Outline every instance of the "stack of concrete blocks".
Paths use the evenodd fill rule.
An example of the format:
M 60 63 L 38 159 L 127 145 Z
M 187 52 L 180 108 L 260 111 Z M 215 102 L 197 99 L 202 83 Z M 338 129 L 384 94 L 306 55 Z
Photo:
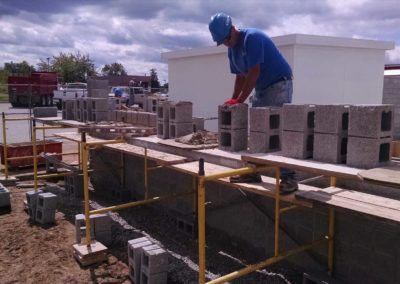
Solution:
M 37 118 L 46 117 L 57 117 L 57 107 L 36 107 L 34 108 L 33 109 L 33 116 Z
M 248 104 L 237 104 L 235 105 L 222 105 L 218 106 L 218 116 L 219 126 L 218 124 L 219 149 L 224 150 L 236 152 L 235 151 L 247 150 L 248 140 Z
M 65 120 L 76 120 L 77 105 L 77 101 L 75 100 L 64 100 L 62 103 L 62 118 Z
M 104 80 L 88 78 L 87 83 L 88 97 L 99 98 L 108 98 L 108 95 L 110 91 L 109 83 L 108 80 Z
M 91 238 L 96 240 L 105 245 L 108 246 L 112 243 L 111 226 L 111 217 L 107 214 L 94 214 L 89 216 L 90 222 L 90 228 Z M 76 241 L 79 245 L 82 241 L 82 239 L 86 237 L 86 233 L 85 214 L 77 214 L 75 217 Z
M 48 192 L 45 193 L 42 193 L 38 194 L 37 198 L 36 215 L 36 221 L 42 225 L 46 224 L 50 224 L 55 222 L 55 216 L 57 204 L 57 199 L 59 198 L 55 194 Z
M 349 113 L 348 148 L 347 160 L 346 164 L 353 167 L 360 168 L 370 168 L 382 166 L 390 162 L 391 158 L 391 143 L 393 139 L 394 105 L 351 105 Z
M 282 111 L 282 124 L 283 129 L 282 136 L 282 152 L 283 156 L 300 159 L 312 158 L 313 152 L 315 109 L 315 105 L 310 105 L 306 104 L 302 105 L 290 104 L 284 104 Z
M 169 110 L 170 102 L 168 101 L 159 101 L 157 105 L 157 137 L 163 139 L 168 139 L 169 137 Z
M 192 102 L 181 101 L 177 102 L 171 102 L 169 105 L 169 138 L 176 138 L 184 136 L 189 134 L 193 132 L 193 106 Z
M 158 98 L 157 96 L 153 96 L 149 95 L 151 96 L 146 96 L 144 100 L 143 110 L 147 112 L 154 113 L 156 113 L 157 109 Z
M 38 195 L 44 191 L 40 190 L 34 191 L 29 191 L 25 194 L 27 202 L 28 209 L 28 213 L 30 217 L 31 220 L 34 221 L 36 220 L 36 215 L 37 203 Z
M 134 283 L 167 283 L 168 261 L 168 255 L 166 251 L 158 245 L 151 242 L 146 236 L 128 241 L 128 252 L 129 274 L 130 279 Z
M 281 108 L 263 107 L 257 107 L 253 108 L 250 108 L 250 127 L 249 150 L 252 153 L 265 153 L 277 151 L 281 150 L 281 115 L 282 111 Z
M 109 105 L 108 102 L 108 98 L 87 98 L 88 103 L 88 107 L 89 121 L 98 122 L 103 121 L 107 121 L 108 119 L 108 109 Z
M 70 175 L 64 177 L 64 184 L 67 195 L 74 198 L 81 198 L 84 196 L 83 179 L 83 175 Z
M 5 210 L 10 211 L 11 209 L 11 205 L 10 194 L 9 190 L 0 183 L 0 210 Z
M 193 117 L 192 121 L 193 123 L 193 132 L 195 132 L 201 130 L 205 130 L 205 119 L 201 117 Z
M 313 158 L 314 160 L 332 163 L 345 163 L 347 154 L 348 129 L 349 123 L 349 105 L 317 105 L 315 109 L 315 122 L 314 135 Z

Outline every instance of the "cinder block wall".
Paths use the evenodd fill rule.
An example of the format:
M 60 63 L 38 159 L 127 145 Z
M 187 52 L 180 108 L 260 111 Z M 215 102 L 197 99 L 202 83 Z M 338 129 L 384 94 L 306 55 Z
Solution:
M 398 245 L 400 234 L 400 226 L 385 220 L 345 210 L 338 210 L 336 211 L 335 244 L 335 277 L 347 283 L 400 283 L 400 251 Z M 217 230 L 233 241 L 264 257 L 272 257 L 274 250 L 274 200 L 251 193 L 242 193 L 227 186 L 211 182 L 206 186 L 206 201 L 210 202 L 206 209 L 206 217 L 207 227 Z M 94 171 L 91 177 L 92 183 L 97 193 L 108 195 L 113 187 L 125 187 L 135 198 L 140 199 L 144 197 L 144 164 L 141 158 L 124 155 L 124 184 L 120 182 L 121 178 L 119 170 L 121 159 L 120 153 L 111 150 L 101 149 L 91 154 L 91 160 Z M 328 207 L 320 205 L 311 209 L 301 208 L 288 211 L 281 215 L 280 250 L 284 251 L 321 238 L 328 230 Z M 190 191 L 193 186 L 193 181 L 190 175 L 165 168 L 149 172 L 149 196 L 164 196 L 174 193 Z M 327 263 L 327 245 L 324 244 L 307 253 L 303 253 L 287 259 L 306 269 L 326 271 Z M 175 216 L 190 215 L 192 212 L 192 195 L 151 205 L 158 210 L 165 210 Z M 377 193 L 399 199 L 400 193 L 388 188 L 379 188 L 373 185 L 360 184 L 351 182 L 348 187 Z M 345 186 L 340 179 L 339 186 Z M 149 168 L 155 164 L 150 161 Z
M 393 135 L 395 139 L 400 139 L 400 75 L 395 75 L 397 76 L 385 76 L 384 78 L 383 95 L 382 103 L 385 104 L 394 104 L 395 106 L 394 117 L 394 135 Z

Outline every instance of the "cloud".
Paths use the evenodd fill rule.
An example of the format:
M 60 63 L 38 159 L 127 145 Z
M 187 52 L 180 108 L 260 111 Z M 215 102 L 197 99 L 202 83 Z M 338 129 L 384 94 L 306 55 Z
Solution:
M 160 52 L 201 47 L 214 45 L 208 30 L 208 22 L 212 14 L 222 11 L 232 15 L 233 23 L 239 27 L 258 27 L 272 36 L 294 33 L 303 33 L 347 37 L 355 37 L 396 42 L 396 50 L 387 53 L 386 62 L 396 63 L 400 62 L 400 35 L 397 30 L 400 25 L 397 0 L 384 0 L 377 3 L 371 0 L 271 0 L 267 1 L 257 0 L 153 0 L 149 1 L 129 0 L 84 0 L 57 1 L 45 0 L 26 1 L 22 0 L 0 1 L 0 66 L 12 60 L 16 62 L 25 60 L 34 65 L 44 58 L 57 55 L 61 52 L 79 52 L 90 55 L 97 68 L 115 62 L 122 63 L 130 74 L 146 74 L 152 68 L 156 68 L 160 79 L 167 79 L 167 63 L 160 58 Z

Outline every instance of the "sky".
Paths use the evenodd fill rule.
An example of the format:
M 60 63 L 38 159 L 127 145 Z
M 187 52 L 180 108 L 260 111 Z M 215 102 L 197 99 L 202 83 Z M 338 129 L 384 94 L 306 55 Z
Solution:
M 396 48 L 386 54 L 386 64 L 400 64 L 400 6 L 398 0 L 141 0 L 24 0 L 0 0 L 0 68 L 7 62 L 21 62 L 25 60 L 36 68 L 41 59 L 46 62 L 48 57 L 57 56 L 61 53 L 79 53 L 90 56 L 98 72 L 106 64 L 117 62 L 122 64 L 130 75 L 149 75 L 149 69 L 156 68 L 160 83 L 168 82 L 168 69 L 167 62 L 161 58 L 161 53 L 171 51 L 205 47 L 214 45 L 208 29 L 208 23 L 212 15 L 218 12 L 224 12 L 232 16 L 234 26 L 240 27 L 252 27 L 261 29 L 271 37 L 295 33 L 390 41 L 395 42 Z

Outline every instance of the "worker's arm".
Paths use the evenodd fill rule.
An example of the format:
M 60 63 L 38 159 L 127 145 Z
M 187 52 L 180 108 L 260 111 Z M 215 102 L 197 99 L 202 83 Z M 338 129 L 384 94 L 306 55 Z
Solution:
M 256 64 L 255 66 L 250 69 L 244 77 L 244 80 L 241 91 L 236 99 L 241 103 L 245 102 L 254 88 L 255 86 L 260 73 L 260 64 Z M 235 86 L 236 88 L 236 83 Z
M 241 74 L 237 74 L 236 77 L 235 82 L 233 96 L 232 94 L 232 99 L 237 99 L 239 96 L 243 88 L 243 86 L 245 82 L 246 76 Z

